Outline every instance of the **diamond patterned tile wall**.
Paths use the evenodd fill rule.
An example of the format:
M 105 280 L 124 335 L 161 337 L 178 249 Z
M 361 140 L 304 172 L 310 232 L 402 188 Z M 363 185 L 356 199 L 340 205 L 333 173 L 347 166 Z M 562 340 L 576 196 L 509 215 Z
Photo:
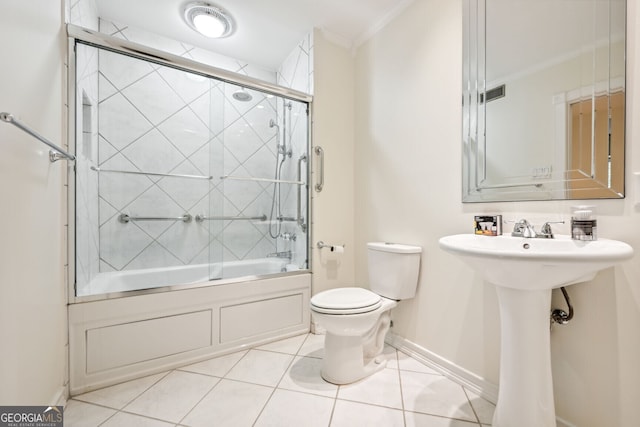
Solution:
M 282 86 L 289 87 L 305 93 L 313 94 L 313 33 L 311 32 L 301 40 L 290 54 L 283 62 L 277 73 L 277 83 Z
M 83 194 L 77 203 L 78 217 L 78 286 L 85 284 L 98 272 L 184 265 L 213 261 L 261 258 L 270 253 L 289 250 L 298 255 L 295 261 L 302 267 L 306 261 L 306 238 L 293 241 L 271 238 L 270 231 L 296 233 L 296 223 L 280 223 L 274 220 L 277 214 L 292 217 L 296 216 L 297 186 L 284 185 L 277 191 L 273 183 L 220 179 L 224 175 L 273 179 L 275 174 L 278 146 L 284 140 L 293 153 L 281 166 L 281 179 L 297 180 L 297 160 L 306 150 L 306 114 L 301 103 L 292 102 L 292 108 L 286 109 L 283 101 L 260 92 L 248 90 L 253 99 L 239 103 L 232 95 L 241 88 L 110 52 L 94 50 L 95 66 L 87 68 L 86 87 L 92 86 L 96 109 L 94 121 L 97 125 L 93 144 L 94 162 L 79 167 L 78 190 Z M 100 20 L 101 31 L 246 75 L 290 86 L 295 83 L 295 89 L 310 93 L 312 86 L 312 36 L 306 37 L 276 73 L 210 52 L 114 23 Z M 266 216 L 275 221 L 190 221 L 132 221 L 124 224 L 117 219 L 122 212 L 132 216 L 177 217 L 184 214 Z M 90 171 L 88 165 L 111 170 L 213 176 L 211 181 Z M 274 192 L 287 204 L 280 212 L 272 208 Z M 285 119 L 288 132 L 279 133 L 285 126 Z M 92 208 L 88 200 L 97 200 Z M 218 258 L 209 260 L 210 252 Z M 278 126 L 269 126 L 272 119 Z
M 149 131 L 154 127 L 121 93 L 117 93 L 105 99 L 100 98 L 99 117 L 100 135 L 110 144 L 115 148 L 119 150 L 124 148 L 129 144 Z
M 76 208 L 78 217 L 76 223 L 76 230 L 77 236 L 75 245 L 78 256 L 76 260 L 76 281 L 81 286 L 87 284 L 99 271 L 99 208 L 96 195 L 98 190 L 97 175 L 89 168 L 97 164 L 98 148 L 98 133 L 97 129 L 98 117 L 98 53 L 85 46 L 79 46 L 78 51 L 76 103 L 79 109 L 78 119 L 76 123 L 76 133 L 79 137 L 76 146 L 76 154 L 78 158 L 76 173 L 78 177 L 76 184 Z
M 222 88 L 216 83 L 209 91 L 197 96 L 202 90 L 202 82 L 196 79 L 190 89 L 188 80 L 166 73 L 164 67 L 157 67 L 149 73 L 138 72 L 138 80 L 120 78 L 122 71 L 118 66 L 119 71 L 113 80 L 109 70 L 100 70 L 101 79 L 117 90 L 100 101 L 100 142 L 106 144 L 106 149 L 99 150 L 105 157 L 99 159 L 100 169 L 214 176 L 212 181 L 172 178 L 110 173 L 100 173 L 99 194 L 103 204 L 113 208 L 112 212 L 126 213 L 132 216 L 176 217 L 188 212 L 194 216 L 199 213 L 208 214 L 208 197 L 216 185 L 224 189 L 215 194 L 226 199 L 222 206 L 212 208 L 222 213 L 251 216 L 270 215 L 274 184 L 241 180 L 225 180 L 223 185 L 218 178 L 226 174 L 241 177 L 274 178 L 278 139 L 278 128 L 269 126 L 270 120 L 276 120 L 276 101 L 257 91 L 249 91 L 253 99 L 242 104 L 232 97 L 239 88 L 229 84 Z M 202 254 L 211 241 L 222 243 L 232 260 L 260 257 L 279 250 L 276 239 L 268 238 L 269 228 L 249 221 L 229 222 L 215 231 L 223 235 L 210 235 L 215 229 L 192 222 L 132 222 L 122 224 L 115 215 L 100 227 L 100 246 L 101 260 L 115 270 L 139 268 L 143 259 L 151 259 L 151 253 L 162 253 L 162 259 L 184 265 L 202 262 Z M 224 120 L 214 121 L 224 125 L 219 133 L 201 118 L 207 116 L 201 97 L 223 105 Z M 296 164 L 288 160 L 282 168 L 282 178 L 295 179 Z M 212 170 L 210 156 L 223 155 L 224 170 Z M 118 60 L 110 58 L 106 62 L 113 64 L 119 61 L 122 68 L 138 60 L 125 57 Z M 163 78 L 163 74 L 172 75 L 171 81 L 178 82 L 179 88 L 174 88 Z M 180 97 L 177 93 L 180 88 L 193 95 Z M 100 58 L 117 54 L 103 51 Z M 293 202 L 295 207 L 295 198 L 282 197 Z M 295 216 L 290 208 L 286 216 Z M 295 130 L 285 136 L 290 140 Z M 284 193 L 289 194 L 292 189 L 286 188 Z M 134 70 L 144 69 L 136 64 Z
M 82 26 L 82 27 L 97 31 L 99 26 L 99 21 L 98 16 L 97 5 L 95 1 L 81 0 L 71 0 L 70 2 L 66 2 L 69 9 L 69 14 L 70 22 L 76 25 Z
M 208 168 L 203 172 L 188 159 L 197 153 L 209 156 L 209 151 L 200 149 L 208 142 L 211 132 L 188 105 L 163 78 L 162 73 L 184 90 L 185 98 L 194 101 L 203 96 L 202 81 L 195 79 L 190 89 L 188 80 L 179 78 L 162 67 L 154 69 L 141 61 L 104 51 L 100 57 L 110 66 L 100 70 L 101 80 L 117 91 L 102 91 L 109 96 L 100 100 L 100 141 L 109 148 L 99 151 L 106 156 L 99 159 L 101 169 L 196 175 L 209 174 Z M 208 243 L 210 238 L 208 230 L 192 223 L 157 221 L 121 223 L 115 214 L 100 227 L 100 254 L 102 262 L 115 270 L 140 268 L 158 256 L 171 265 L 190 264 Z M 197 205 L 210 192 L 210 183 L 202 180 L 186 184 L 182 178 L 166 178 L 105 172 L 100 174 L 99 195 L 103 205 L 112 207 L 116 213 L 127 213 L 133 216 L 164 217 L 178 217 Z M 208 159 L 197 159 L 199 166 L 208 165 Z M 122 75 L 139 77 L 125 79 Z M 155 267 L 159 263 L 151 261 Z

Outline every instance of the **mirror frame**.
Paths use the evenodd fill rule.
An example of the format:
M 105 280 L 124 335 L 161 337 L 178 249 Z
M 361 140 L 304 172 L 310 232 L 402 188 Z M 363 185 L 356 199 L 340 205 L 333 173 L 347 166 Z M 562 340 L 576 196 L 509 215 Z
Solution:
M 462 91 L 462 203 L 483 202 L 562 200 L 569 199 L 624 199 L 624 150 L 621 158 L 622 176 L 622 187 L 617 191 L 610 187 L 588 186 L 596 182 L 593 176 L 579 179 L 569 178 L 571 170 L 564 171 L 561 177 L 556 177 L 542 181 L 527 177 L 527 179 L 506 177 L 505 182 L 489 185 L 483 181 L 487 179 L 486 134 L 486 104 L 480 101 L 487 90 L 486 86 L 486 55 L 485 50 L 486 28 L 486 4 L 488 0 L 463 0 L 463 48 Z M 623 46 L 625 54 L 623 68 L 624 74 L 619 80 L 622 85 L 622 92 L 626 94 L 626 0 L 608 0 L 624 2 L 624 35 Z M 605 94 L 612 95 L 611 88 L 612 77 L 609 73 Z M 568 188 L 579 180 L 584 181 L 579 190 Z M 626 109 L 623 105 L 623 129 L 626 129 Z M 610 36 L 608 48 L 612 47 L 612 40 Z M 596 99 L 594 94 L 591 99 Z

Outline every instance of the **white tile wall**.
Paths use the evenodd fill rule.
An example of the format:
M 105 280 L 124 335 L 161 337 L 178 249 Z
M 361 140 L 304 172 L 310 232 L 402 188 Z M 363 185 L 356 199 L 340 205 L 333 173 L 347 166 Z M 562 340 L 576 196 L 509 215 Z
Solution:
M 306 35 L 283 62 L 277 73 L 277 83 L 282 86 L 289 87 L 312 95 L 314 91 L 313 76 L 313 31 Z M 287 141 L 306 141 L 306 135 L 308 128 L 306 121 L 307 117 L 302 105 L 294 103 L 288 117 L 291 123 L 290 130 L 287 136 Z M 303 253 L 307 244 L 306 239 L 300 237 L 292 245 L 295 253 Z M 296 162 L 306 151 L 306 147 L 300 146 L 294 144 L 292 157 Z M 287 205 L 296 199 L 295 188 L 289 188 L 283 197 Z M 283 179 L 297 180 L 297 169 L 289 169 Z M 311 153 L 307 153 L 307 160 L 302 163 L 302 177 L 306 176 Z M 307 212 L 306 198 L 302 205 L 302 211 Z M 278 112 L 278 116 L 282 117 L 282 107 Z M 284 231 L 299 231 L 290 228 Z
M 99 271 L 99 236 L 98 232 L 99 208 L 97 196 L 98 182 L 96 174 L 89 167 L 97 165 L 98 151 L 98 56 L 95 50 L 79 45 L 78 51 L 76 105 L 78 110 L 76 126 L 77 141 L 76 146 L 76 153 L 79 160 L 76 164 L 76 208 L 77 212 L 76 231 L 76 251 L 78 255 L 76 261 L 76 280 L 79 286 L 85 286 Z
M 279 247 L 274 239 L 268 238 L 269 228 L 264 224 L 242 221 L 228 222 L 216 229 L 208 224 L 176 222 L 130 222 L 122 225 L 117 214 L 126 213 L 132 216 L 162 216 L 177 217 L 184 213 L 211 215 L 209 201 L 213 198 L 215 215 L 270 216 L 274 184 L 240 180 L 219 181 L 222 174 L 243 177 L 273 178 L 275 173 L 277 146 L 277 128 L 268 126 L 271 119 L 276 120 L 277 101 L 257 91 L 249 91 L 254 98 L 242 104 L 231 97 L 240 87 L 214 84 L 205 90 L 202 80 L 186 78 L 164 67 L 143 67 L 134 59 L 103 51 L 100 55 L 100 63 L 110 64 L 106 69 L 100 69 L 100 81 L 107 83 L 109 90 L 99 92 L 107 96 L 99 102 L 100 157 L 98 162 L 101 169 L 214 176 L 213 181 L 150 177 L 101 172 L 99 190 L 101 204 L 112 214 L 108 220 L 100 221 L 100 248 L 101 260 L 115 270 L 138 268 L 147 260 L 153 265 L 179 265 L 206 262 L 209 242 L 224 245 L 224 260 L 230 260 L 263 257 L 272 252 L 287 250 L 291 242 L 280 242 Z M 282 179 L 296 180 L 297 164 L 294 160 L 306 151 L 306 112 L 302 103 L 292 103 L 292 109 L 286 108 L 288 124 L 287 141 L 296 156 L 286 161 L 282 169 Z M 296 187 L 283 185 L 281 190 L 287 206 L 281 213 L 286 216 L 296 216 Z M 214 126 L 208 124 L 212 111 L 224 113 L 224 120 L 214 120 Z M 214 169 L 211 164 L 211 154 L 221 157 Z M 160 256 L 162 263 L 152 261 L 153 255 Z M 294 229 L 294 225 L 285 225 L 280 230 Z M 131 74 L 125 71 L 133 63 Z
M 92 30 L 98 30 L 98 12 L 95 0 L 72 0 L 66 3 L 67 7 L 69 8 L 68 15 L 69 22 Z
M 289 87 L 305 93 L 313 94 L 313 32 L 311 32 L 303 38 L 289 55 L 283 62 L 278 71 L 277 76 L 277 83 L 282 86 Z
M 283 101 L 256 91 L 249 91 L 253 97 L 252 101 L 242 103 L 233 99 L 232 94 L 241 88 L 108 52 L 89 53 L 90 48 L 83 47 L 84 53 L 94 57 L 92 86 L 97 107 L 95 121 L 100 131 L 95 134 L 94 164 L 79 164 L 78 177 L 83 200 L 92 201 L 94 207 L 90 210 L 87 202 L 78 204 L 78 286 L 86 285 L 97 272 L 200 263 L 212 261 L 248 259 L 291 249 L 297 256 L 294 263 L 304 267 L 306 260 L 306 237 L 293 223 L 270 227 L 272 231 L 296 233 L 301 236 L 294 242 L 269 237 L 269 223 L 244 221 L 206 222 L 118 222 L 118 214 L 125 213 L 135 216 L 179 216 L 183 214 L 271 216 L 274 184 L 220 179 L 222 175 L 248 177 L 275 178 L 278 137 L 285 138 L 294 155 L 283 164 L 281 179 L 297 180 L 297 160 L 306 151 L 307 119 L 304 104 L 293 102 L 290 109 L 284 109 Z M 310 69 L 313 39 L 309 35 L 296 48 L 278 72 L 262 69 L 243 62 L 116 23 L 100 20 L 100 30 L 105 33 L 130 40 L 232 71 L 310 92 L 312 87 Z M 212 181 L 154 177 L 91 171 L 89 165 L 98 166 L 102 169 L 214 176 Z M 285 206 L 280 214 L 291 217 L 296 216 L 297 186 L 282 185 L 280 193 Z M 279 135 L 276 128 L 268 126 L 271 118 L 284 128 L 283 111 L 287 114 L 287 134 Z M 222 247 L 210 251 L 209 244 Z M 306 175 L 306 163 L 303 163 L 303 179 Z M 306 196 L 302 207 L 306 213 Z M 216 254 L 217 259 L 210 259 L 210 254 Z M 93 183 L 93 189 L 83 188 Z

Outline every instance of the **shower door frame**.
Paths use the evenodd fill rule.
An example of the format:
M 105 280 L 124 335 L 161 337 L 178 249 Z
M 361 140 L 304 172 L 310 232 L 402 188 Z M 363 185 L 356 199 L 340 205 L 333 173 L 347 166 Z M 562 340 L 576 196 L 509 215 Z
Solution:
M 227 279 L 215 280 L 216 285 L 308 273 L 312 272 L 312 244 L 313 238 L 312 223 L 312 193 L 309 189 L 312 173 L 311 149 L 313 145 L 312 138 L 313 96 L 293 89 L 205 64 L 143 45 L 71 24 L 67 24 L 68 50 L 67 75 L 68 109 L 67 124 L 68 142 L 70 151 L 75 153 L 77 141 L 76 128 L 77 101 L 76 92 L 76 53 L 75 48 L 77 41 L 84 44 L 183 71 L 193 73 L 250 89 L 271 94 L 307 104 L 307 144 L 306 193 L 307 205 L 305 222 L 307 226 L 307 268 L 293 272 L 247 276 Z M 209 282 L 194 284 L 173 285 L 155 288 L 77 297 L 75 286 L 76 282 L 75 201 L 75 166 L 68 169 L 67 185 L 68 189 L 67 269 L 68 297 L 69 304 L 79 303 L 147 294 L 211 286 Z

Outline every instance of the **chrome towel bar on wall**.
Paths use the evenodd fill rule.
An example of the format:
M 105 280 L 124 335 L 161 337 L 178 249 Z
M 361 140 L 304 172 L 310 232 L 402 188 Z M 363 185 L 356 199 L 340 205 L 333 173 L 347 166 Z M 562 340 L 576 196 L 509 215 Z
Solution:
M 75 156 L 67 152 L 36 132 L 20 122 L 16 120 L 12 114 L 4 112 L 0 113 L 0 120 L 13 125 L 17 127 L 33 137 L 44 143 L 52 149 L 49 153 L 49 158 L 51 162 L 54 162 L 61 159 L 66 159 L 71 161 L 75 161 Z
M 320 192 L 323 190 L 324 182 L 324 151 L 321 146 L 316 146 L 314 150 L 314 151 L 319 158 L 319 181 L 314 187 L 316 192 Z

